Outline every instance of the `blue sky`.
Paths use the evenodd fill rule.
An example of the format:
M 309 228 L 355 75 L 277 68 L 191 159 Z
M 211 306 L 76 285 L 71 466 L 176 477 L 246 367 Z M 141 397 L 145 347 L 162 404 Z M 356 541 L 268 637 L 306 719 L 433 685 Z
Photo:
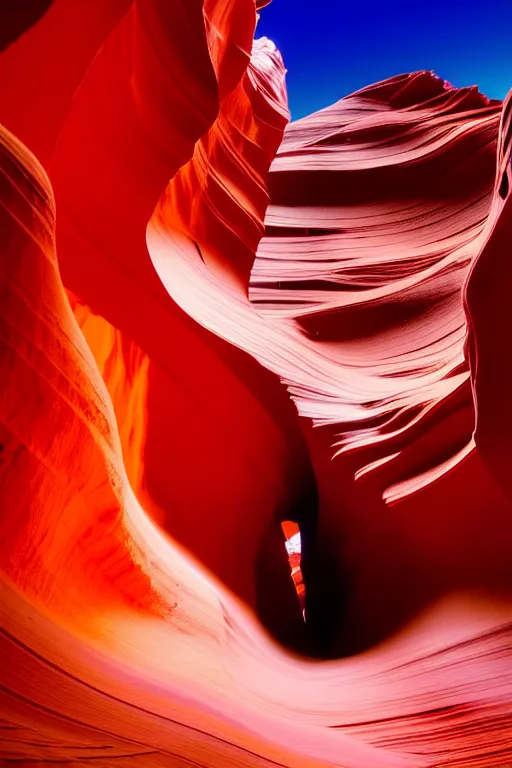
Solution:
M 358 0 L 273 0 L 270 6 L 262 10 L 257 35 L 271 37 L 283 53 L 288 71 L 288 88 L 292 118 L 296 119 L 331 103 L 351 92 L 371 83 L 399 73 L 423 69 L 431 69 L 457 86 L 476 85 L 491 98 L 503 98 L 512 85 L 512 0 L 432 0 L 428 2 L 395 0 Z

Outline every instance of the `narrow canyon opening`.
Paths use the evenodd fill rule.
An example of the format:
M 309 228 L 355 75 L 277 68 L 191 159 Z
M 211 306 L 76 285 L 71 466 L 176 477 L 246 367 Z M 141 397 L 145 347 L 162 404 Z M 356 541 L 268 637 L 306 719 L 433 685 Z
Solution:
M 291 574 L 297 594 L 303 617 L 305 618 L 305 588 L 301 566 L 301 536 L 299 526 L 295 523 L 291 521 L 284 521 L 281 525 L 286 540 L 285 544 L 290 566 Z

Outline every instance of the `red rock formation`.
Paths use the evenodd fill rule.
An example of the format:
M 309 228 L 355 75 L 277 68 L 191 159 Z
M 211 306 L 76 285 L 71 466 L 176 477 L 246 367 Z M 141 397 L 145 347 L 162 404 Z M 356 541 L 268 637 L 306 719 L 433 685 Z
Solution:
M 25 765 L 48 761 L 135 766 L 201 765 L 364 766 L 502 766 L 512 760 L 510 503 L 508 477 L 508 360 L 495 338 L 507 321 L 506 254 L 510 224 L 510 113 L 473 90 L 455 90 L 425 72 L 374 85 L 284 130 L 288 117 L 282 60 L 271 41 L 252 42 L 258 1 L 148 0 L 82 4 L 78 10 L 58 0 L 21 38 L 19 20 L 0 14 L 7 50 L 0 59 L 1 278 L 0 327 L 0 659 L 0 760 Z M 293 520 L 301 527 L 307 622 L 303 623 L 279 524 Z M 283 649 L 275 637 L 293 649 L 343 659 L 319 663 Z M 33 3 L 27 27 L 44 13 L 44 3 Z
M 496 179 L 494 187 L 491 211 L 488 218 L 479 254 L 473 263 L 466 286 L 465 299 L 469 330 L 468 337 L 468 355 L 471 366 L 476 415 L 475 436 L 476 447 L 490 473 L 506 497 L 510 499 L 509 459 L 510 455 L 510 416 L 508 389 L 510 366 L 508 355 L 505 351 L 509 325 L 506 287 L 508 283 L 508 261 L 510 250 L 512 219 L 511 147 L 512 141 L 511 113 L 512 99 L 510 94 L 503 107 L 498 145 Z

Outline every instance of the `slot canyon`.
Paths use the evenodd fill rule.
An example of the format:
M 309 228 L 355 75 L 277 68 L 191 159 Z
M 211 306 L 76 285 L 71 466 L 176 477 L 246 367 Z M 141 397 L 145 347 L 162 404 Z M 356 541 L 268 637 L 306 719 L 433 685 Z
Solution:
M 407 72 L 368 86 L 291 123 L 283 58 L 272 40 L 258 36 L 257 19 L 268 0 L 5 0 L 0 11 L 0 765 L 33 768 L 52 764 L 129 768 L 508 768 L 512 763 L 512 358 L 507 350 L 512 314 L 508 275 L 512 278 L 512 98 L 490 99 L 474 87 L 456 88 L 431 71 Z

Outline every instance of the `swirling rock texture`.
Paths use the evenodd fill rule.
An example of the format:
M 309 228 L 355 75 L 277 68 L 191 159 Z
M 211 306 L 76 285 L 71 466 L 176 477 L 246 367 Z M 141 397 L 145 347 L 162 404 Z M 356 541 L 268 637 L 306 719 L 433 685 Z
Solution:
M 1 288 L 0 315 L 0 762 L 7 765 L 225 766 L 486 767 L 512 764 L 512 517 L 509 461 L 512 420 L 508 394 L 509 249 L 512 236 L 511 101 L 491 102 L 475 89 L 455 89 L 428 71 L 391 78 L 288 126 L 284 64 L 273 43 L 253 40 L 258 9 L 267 3 L 250 0 L 42 0 L 0 8 L 0 186 Z M 302 581 L 290 569 L 281 526 L 302 532 Z

